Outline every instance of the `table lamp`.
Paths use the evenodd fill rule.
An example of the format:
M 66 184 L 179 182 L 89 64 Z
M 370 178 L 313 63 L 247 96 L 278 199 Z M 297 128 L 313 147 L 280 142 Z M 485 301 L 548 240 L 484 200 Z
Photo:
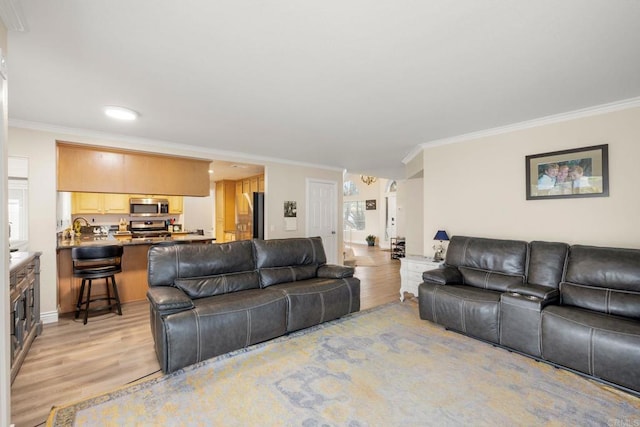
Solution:
M 439 262 L 443 260 L 444 249 L 443 245 L 443 241 L 448 241 L 449 238 L 445 230 L 438 230 L 435 236 L 434 235 L 434 240 L 438 240 L 440 242 L 438 245 L 434 245 L 433 248 L 435 250 L 434 257 L 434 261 Z

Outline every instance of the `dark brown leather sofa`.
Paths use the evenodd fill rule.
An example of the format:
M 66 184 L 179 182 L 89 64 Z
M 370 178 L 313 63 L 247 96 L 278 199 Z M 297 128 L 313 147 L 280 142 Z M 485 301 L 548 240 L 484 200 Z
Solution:
M 321 238 L 313 238 L 241 241 L 219 244 L 191 244 L 151 247 L 148 256 L 148 273 L 151 326 L 157 356 L 163 371 L 169 373 L 200 361 L 327 321 L 358 311 L 360 307 L 360 281 L 353 276 L 354 268 L 327 264 Z
M 444 268 L 423 272 L 423 282 L 419 287 L 419 317 L 442 325 L 447 328 L 576 372 L 636 394 L 640 394 L 640 250 L 573 245 L 556 242 L 530 242 L 455 236 L 451 239 Z

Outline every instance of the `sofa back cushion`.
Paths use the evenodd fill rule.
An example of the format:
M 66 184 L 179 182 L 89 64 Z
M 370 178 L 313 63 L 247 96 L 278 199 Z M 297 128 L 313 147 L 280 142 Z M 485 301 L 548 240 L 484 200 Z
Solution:
M 570 305 L 610 314 L 634 318 L 640 318 L 640 250 L 632 249 L 612 248 L 575 245 L 570 248 L 566 274 L 564 281 L 560 286 L 561 304 Z
M 559 285 L 562 280 L 568 256 L 569 247 L 566 243 L 554 242 L 533 241 L 529 243 L 530 249 L 530 253 L 527 280 L 529 284 L 539 285 L 558 289 Z
M 304 280 L 316 277 L 318 267 L 326 263 L 326 257 L 321 238 L 317 237 L 305 238 L 275 239 L 268 240 L 254 239 L 253 244 L 255 249 L 256 263 L 259 273 L 262 287 L 266 287 L 280 283 Z
M 215 244 L 185 244 L 166 246 L 151 246 L 148 253 L 148 280 L 149 286 L 174 286 L 180 288 L 192 298 L 198 298 L 242 290 L 260 288 L 259 277 L 255 269 L 252 241 L 238 241 L 229 243 Z
M 465 285 L 500 291 L 506 291 L 511 285 L 524 283 L 528 254 L 528 242 L 521 241 L 480 238 L 461 236 L 453 236 L 449 244 L 446 257 L 446 264 L 457 267 L 461 272 Z

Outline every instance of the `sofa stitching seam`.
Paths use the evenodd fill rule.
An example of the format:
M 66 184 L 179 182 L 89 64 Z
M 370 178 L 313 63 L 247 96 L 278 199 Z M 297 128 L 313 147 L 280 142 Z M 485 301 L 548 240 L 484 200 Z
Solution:
M 252 320 L 251 313 L 251 309 L 247 309 L 246 312 L 247 321 L 246 342 L 245 347 L 250 345 L 251 339 L 251 332 L 252 326 L 251 324 Z
M 633 337 L 637 337 L 639 334 L 630 333 L 619 331 L 601 328 L 589 325 L 579 321 L 561 315 L 557 313 L 550 313 L 543 309 L 541 318 L 546 315 L 549 316 L 554 316 L 573 323 L 579 325 L 583 326 L 590 329 L 599 331 L 607 333 L 613 333 L 617 335 L 621 335 Z
M 258 305 L 254 305 L 248 308 L 241 308 L 233 310 L 228 311 L 211 313 L 205 314 L 201 313 L 197 313 L 196 316 L 204 318 L 205 317 L 209 317 L 227 314 L 231 313 L 235 313 L 258 308 L 268 305 L 281 300 L 284 299 L 284 296 L 280 296 L 280 297 L 271 301 L 263 303 Z
M 589 345 L 588 357 L 589 373 L 590 375 L 594 375 L 594 336 L 595 332 L 594 328 L 591 328 L 589 337 L 589 341 L 588 345 Z

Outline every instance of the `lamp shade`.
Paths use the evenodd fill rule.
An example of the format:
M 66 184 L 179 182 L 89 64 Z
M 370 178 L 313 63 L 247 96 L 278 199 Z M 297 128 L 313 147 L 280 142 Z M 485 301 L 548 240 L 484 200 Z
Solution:
M 448 241 L 449 239 L 449 238 L 445 230 L 438 230 L 434 238 L 434 240 L 444 241 Z

